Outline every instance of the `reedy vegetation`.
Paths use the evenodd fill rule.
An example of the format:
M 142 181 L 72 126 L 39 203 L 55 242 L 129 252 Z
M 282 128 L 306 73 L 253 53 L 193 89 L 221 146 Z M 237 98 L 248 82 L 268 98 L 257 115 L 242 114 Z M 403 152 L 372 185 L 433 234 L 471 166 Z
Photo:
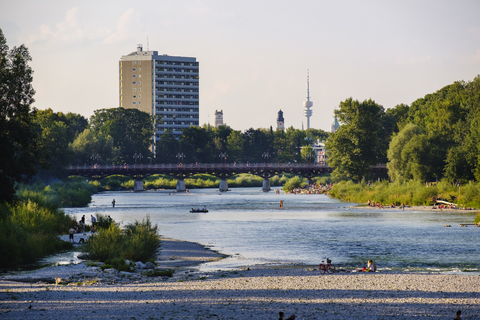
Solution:
M 451 196 L 455 197 L 454 202 L 461 207 L 469 207 L 480 208 L 480 184 L 472 182 L 460 187 L 451 184 L 446 181 L 441 181 L 435 184 L 431 184 L 427 185 L 418 181 L 413 180 L 403 181 L 398 181 L 391 183 L 384 181 L 371 183 L 370 185 L 364 181 L 357 183 L 350 181 L 343 181 L 335 184 L 329 194 L 331 196 L 346 201 L 365 204 L 368 200 L 385 205 L 395 204 L 397 206 L 402 204 L 409 205 L 423 205 L 430 206 L 434 204 L 434 198 L 439 199 L 452 200 Z

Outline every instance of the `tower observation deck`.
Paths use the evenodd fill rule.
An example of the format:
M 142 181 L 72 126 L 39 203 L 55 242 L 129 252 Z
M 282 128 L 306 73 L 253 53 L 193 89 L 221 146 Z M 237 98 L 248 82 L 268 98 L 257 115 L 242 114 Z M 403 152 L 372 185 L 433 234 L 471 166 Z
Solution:
M 313 106 L 313 102 L 311 100 L 310 102 L 309 89 L 309 71 L 307 68 L 307 90 L 306 101 L 303 103 L 304 109 L 305 107 L 304 114 L 307 120 L 307 129 L 311 128 L 310 127 L 310 118 L 312 115 L 312 110 L 309 109 Z

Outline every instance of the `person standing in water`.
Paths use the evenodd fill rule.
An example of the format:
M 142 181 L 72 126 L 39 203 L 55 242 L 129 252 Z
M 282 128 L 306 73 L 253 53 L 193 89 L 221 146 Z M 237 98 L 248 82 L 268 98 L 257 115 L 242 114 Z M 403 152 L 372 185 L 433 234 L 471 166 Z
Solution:
M 112 207 L 115 208 L 115 204 L 116 202 L 114 198 L 112 202 Z

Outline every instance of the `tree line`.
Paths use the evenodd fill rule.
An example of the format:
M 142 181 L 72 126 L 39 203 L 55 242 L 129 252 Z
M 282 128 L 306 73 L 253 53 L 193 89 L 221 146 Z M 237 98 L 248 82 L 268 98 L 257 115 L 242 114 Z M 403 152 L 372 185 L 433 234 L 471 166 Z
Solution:
M 400 181 L 413 180 L 424 182 L 445 179 L 450 182 L 463 183 L 470 181 L 480 181 L 480 76 L 476 76 L 471 82 L 458 81 L 422 98 L 417 99 L 411 105 L 401 104 L 387 110 L 372 100 L 358 101 L 350 98 L 340 103 L 339 108 L 335 113 L 341 124 L 339 130 L 328 139 L 326 146 L 329 157 L 329 164 L 336 167 L 333 176 L 337 179 L 350 179 L 357 182 L 370 177 L 368 167 L 380 163 L 386 163 L 390 180 Z

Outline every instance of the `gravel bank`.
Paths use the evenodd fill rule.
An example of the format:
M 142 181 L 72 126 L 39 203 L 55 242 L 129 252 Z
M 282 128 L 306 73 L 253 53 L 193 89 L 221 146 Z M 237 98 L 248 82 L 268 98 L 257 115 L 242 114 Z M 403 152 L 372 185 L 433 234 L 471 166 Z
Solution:
M 0 281 L 0 319 L 30 319 L 81 318 L 149 319 L 277 319 L 279 310 L 288 315 L 295 313 L 298 319 L 453 319 L 456 310 L 462 310 L 462 319 L 480 319 L 480 277 L 465 275 L 356 273 L 339 273 L 331 275 L 321 275 L 313 267 L 303 266 L 252 267 L 234 271 L 219 271 L 208 273 L 200 272 L 194 267 L 200 263 L 216 260 L 224 256 L 197 244 L 164 239 L 162 254 L 159 261 L 162 268 L 168 267 L 177 269 L 173 278 L 150 278 L 107 273 L 96 270 L 89 270 L 84 263 L 75 266 L 55 267 L 15 275 L 3 276 Z M 64 285 L 47 284 L 36 280 L 54 276 L 63 277 L 73 276 L 80 280 Z M 15 281 L 30 279 L 31 283 Z

